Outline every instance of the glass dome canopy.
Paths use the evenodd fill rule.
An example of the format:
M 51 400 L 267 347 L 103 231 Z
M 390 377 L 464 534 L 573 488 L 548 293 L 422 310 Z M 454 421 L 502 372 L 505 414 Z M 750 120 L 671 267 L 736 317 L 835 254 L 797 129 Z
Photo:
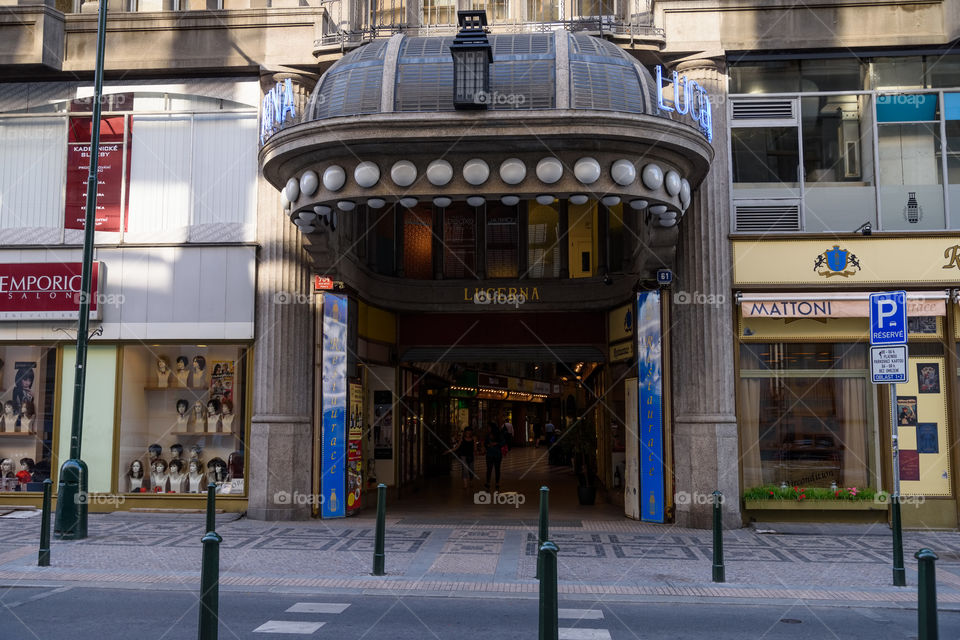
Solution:
M 549 33 L 489 35 L 495 61 L 491 67 L 490 110 L 542 110 L 564 108 L 613 111 L 670 117 L 657 107 L 655 82 L 649 72 L 615 44 L 589 35 L 557 31 Z M 453 63 L 449 49 L 454 37 L 401 37 L 399 48 L 388 47 L 390 40 L 378 40 L 348 53 L 324 74 L 310 98 L 304 121 L 389 112 L 432 112 L 453 111 Z M 564 69 L 569 75 L 558 82 L 557 69 Z M 391 50 L 397 53 L 388 59 Z M 566 58 L 557 62 L 558 55 Z

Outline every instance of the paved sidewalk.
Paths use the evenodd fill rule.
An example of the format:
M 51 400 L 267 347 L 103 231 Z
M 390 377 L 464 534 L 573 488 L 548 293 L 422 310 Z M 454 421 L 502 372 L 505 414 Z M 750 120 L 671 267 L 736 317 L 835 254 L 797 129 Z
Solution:
M 891 587 L 891 539 L 886 526 L 839 535 L 770 535 L 747 529 L 725 532 L 726 584 L 711 584 L 712 532 L 618 520 L 565 520 L 552 523 L 551 538 L 559 547 L 560 594 L 627 599 L 720 599 L 732 601 L 804 600 L 824 604 L 869 603 L 910 607 L 916 604 L 916 564 L 912 553 L 926 545 L 941 555 L 937 567 L 940 608 L 960 609 L 960 532 L 906 532 L 905 541 L 908 588 Z M 344 520 L 295 523 L 263 523 L 223 514 L 216 529 L 225 538 L 221 548 L 221 583 L 226 590 L 304 590 L 375 593 L 496 594 L 508 597 L 534 597 L 539 587 L 534 577 L 537 542 L 536 522 L 518 520 L 458 520 L 407 516 L 388 518 L 386 553 L 387 577 L 371 577 L 374 519 L 365 515 Z M 51 568 L 35 567 L 40 517 L 0 518 L 0 586 L 86 584 L 194 590 L 198 588 L 204 517 L 192 514 L 136 514 L 120 513 L 90 515 L 90 537 L 84 541 L 53 542 Z

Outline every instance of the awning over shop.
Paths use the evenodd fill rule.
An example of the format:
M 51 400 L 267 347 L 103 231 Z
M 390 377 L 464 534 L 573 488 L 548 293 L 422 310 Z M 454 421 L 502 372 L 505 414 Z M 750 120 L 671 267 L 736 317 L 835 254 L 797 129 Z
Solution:
M 869 292 L 836 292 L 811 294 L 795 293 L 743 293 L 736 296 L 743 318 L 869 318 Z M 949 292 L 945 290 L 924 292 L 908 292 L 907 305 L 908 315 L 912 317 L 945 316 Z

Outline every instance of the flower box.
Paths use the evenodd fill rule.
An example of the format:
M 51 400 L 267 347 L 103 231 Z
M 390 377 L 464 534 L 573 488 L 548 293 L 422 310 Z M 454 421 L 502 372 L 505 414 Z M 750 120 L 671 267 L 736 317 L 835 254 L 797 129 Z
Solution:
M 831 511 L 886 511 L 889 503 L 870 500 L 864 500 L 858 501 L 850 500 L 757 500 L 745 499 L 745 510 L 771 510 L 812 511 L 822 510 Z

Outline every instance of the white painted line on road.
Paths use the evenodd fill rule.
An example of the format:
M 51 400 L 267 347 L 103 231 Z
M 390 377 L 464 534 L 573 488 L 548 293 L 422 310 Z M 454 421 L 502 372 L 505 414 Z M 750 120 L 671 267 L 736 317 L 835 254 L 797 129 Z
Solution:
M 296 603 L 285 611 L 288 613 L 316 613 L 337 614 L 341 613 L 351 605 L 348 603 L 329 603 L 308 602 L 304 603 Z
M 273 633 L 296 634 L 309 635 L 314 633 L 326 623 L 324 622 L 310 622 L 278 621 L 272 620 L 265 623 L 252 631 L 255 633 Z
M 568 628 L 560 628 L 558 631 L 558 640 L 611 640 L 611 636 L 608 630 L 604 629 Z
M 558 611 L 558 618 L 583 619 L 604 619 L 603 611 L 599 609 L 566 609 L 560 608 Z

